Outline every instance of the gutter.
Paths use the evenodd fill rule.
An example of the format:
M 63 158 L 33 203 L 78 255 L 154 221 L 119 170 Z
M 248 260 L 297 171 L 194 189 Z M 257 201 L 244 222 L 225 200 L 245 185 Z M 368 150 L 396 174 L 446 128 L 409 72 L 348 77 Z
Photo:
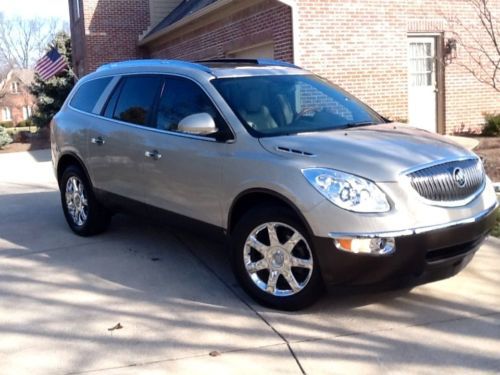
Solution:
M 185 25 L 190 23 L 195 20 L 203 16 L 211 13 L 234 2 L 236 0 L 219 0 L 189 15 L 149 36 L 138 41 L 139 46 L 143 46 L 173 31 L 180 28 Z

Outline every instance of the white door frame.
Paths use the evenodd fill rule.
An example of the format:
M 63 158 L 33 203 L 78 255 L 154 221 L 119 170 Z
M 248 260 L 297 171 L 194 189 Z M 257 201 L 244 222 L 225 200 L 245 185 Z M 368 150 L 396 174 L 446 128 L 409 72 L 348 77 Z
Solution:
M 441 53 L 442 35 L 437 33 L 411 33 L 407 35 L 408 55 L 408 119 L 410 124 L 415 125 L 434 132 L 443 132 L 442 126 L 444 122 L 444 114 L 443 110 L 444 98 L 442 90 L 443 84 L 442 66 L 439 62 L 441 58 Z M 426 84 L 418 85 L 412 85 L 412 80 L 417 78 L 412 75 L 412 69 L 410 51 L 410 43 L 414 42 L 431 43 L 431 52 L 429 56 L 433 57 L 433 62 L 431 71 L 426 71 L 430 76 L 424 77 L 420 76 L 418 79 L 432 80 Z M 431 112 L 425 112 L 425 108 L 420 109 L 419 104 L 425 107 L 431 108 Z M 420 73 L 425 75 L 425 70 Z

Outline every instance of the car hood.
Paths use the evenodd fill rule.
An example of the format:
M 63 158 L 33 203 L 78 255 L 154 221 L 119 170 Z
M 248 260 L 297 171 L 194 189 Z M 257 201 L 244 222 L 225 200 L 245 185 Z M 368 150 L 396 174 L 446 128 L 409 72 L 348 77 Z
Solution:
M 448 138 L 402 124 L 392 123 L 329 131 L 261 138 L 260 143 L 268 151 L 281 156 L 293 158 L 302 158 L 301 167 L 322 167 L 331 168 L 351 173 L 368 178 L 374 181 L 383 182 L 396 181 L 401 172 L 422 165 L 439 161 L 469 157 L 476 157 L 473 153 L 455 143 Z

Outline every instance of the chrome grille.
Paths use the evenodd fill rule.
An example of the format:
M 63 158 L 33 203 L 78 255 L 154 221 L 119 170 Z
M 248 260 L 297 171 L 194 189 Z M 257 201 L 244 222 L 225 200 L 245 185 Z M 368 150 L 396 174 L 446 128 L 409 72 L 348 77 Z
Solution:
M 463 160 L 453 161 L 427 167 L 407 174 L 410 180 L 411 185 L 419 195 L 428 200 L 438 203 L 448 204 L 455 202 L 461 202 L 473 199 L 482 189 L 485 181 L 485 174 L 481 163 L 479 159 L 469 159 Z

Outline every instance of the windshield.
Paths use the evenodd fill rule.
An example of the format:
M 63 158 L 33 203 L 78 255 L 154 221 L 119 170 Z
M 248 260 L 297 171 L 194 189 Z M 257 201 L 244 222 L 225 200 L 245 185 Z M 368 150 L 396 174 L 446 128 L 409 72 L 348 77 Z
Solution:
M 213 79 L 212 83 L 220 93 L 251 134 L 257 137 L 271 136 L 328 130 L 383 123 L 383 118 L 345 91 L 313 75 L 274 75 L 272 76 L 260 76 Z

